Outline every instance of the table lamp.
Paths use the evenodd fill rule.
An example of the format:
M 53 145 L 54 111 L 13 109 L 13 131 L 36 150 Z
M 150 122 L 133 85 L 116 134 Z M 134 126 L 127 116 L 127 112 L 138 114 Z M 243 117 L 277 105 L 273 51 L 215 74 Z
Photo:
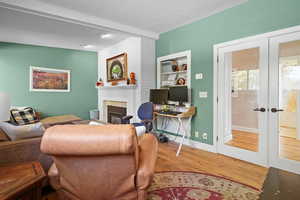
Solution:
M 0 92 L 0 121 L 8 121 L 10 118 L 10 111 L 9 113 L 10 109 L 10 99 L 8 95 L 2 92 Z

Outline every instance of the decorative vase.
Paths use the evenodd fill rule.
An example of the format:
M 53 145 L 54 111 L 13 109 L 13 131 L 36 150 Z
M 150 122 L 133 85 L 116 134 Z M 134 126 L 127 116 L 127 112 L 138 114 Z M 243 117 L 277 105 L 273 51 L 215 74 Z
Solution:
M 176 82 L 176 85 L 185 85 L 186 81 L 184 78 L 178 78 Z
M 175 72 L 178 70 L 178 65 L 177 61 L 172 61 L 171 66 L 172 64 L 172 71 Z
M 104 83 L 100 77 L 99 79 L 96 83 L 96 85 L 97 87 L 104 86 Z
M 111 84 L 113 86 L 115 86 L 119 83 L 116 81 L 112 81 Z
M 132 72 L 130 74 L 130 79 L 129 84 L 134 85 L 136 84 L 135 74 L 136 73 Z

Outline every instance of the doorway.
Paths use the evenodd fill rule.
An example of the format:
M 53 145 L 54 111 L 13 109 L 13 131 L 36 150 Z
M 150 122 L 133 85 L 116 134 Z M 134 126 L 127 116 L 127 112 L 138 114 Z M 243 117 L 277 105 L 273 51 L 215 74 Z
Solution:
M 300 174 L 300 27 L 296 27 L 299 32 L 287 30 L 279 31 L 258 36 L 225 44 L 215 47 L 216 53 L 218 57 L 217 70 L 217 97 L 218 101 L 217 106 L 217 133 L 218 137 L 217 144 L 217 152 L 223 154 L 250 162 L 265 166 L 272 166 Z

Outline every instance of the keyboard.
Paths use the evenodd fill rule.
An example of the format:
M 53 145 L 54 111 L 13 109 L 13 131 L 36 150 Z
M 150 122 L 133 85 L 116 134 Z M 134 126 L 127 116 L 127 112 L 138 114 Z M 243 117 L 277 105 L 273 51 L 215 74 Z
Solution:
M 158 111 L 158 113 L 162 114 L 175 115 L 181 114 L 183 112 L 173 111 L 164 111 L 160 110 L 162 111 Z

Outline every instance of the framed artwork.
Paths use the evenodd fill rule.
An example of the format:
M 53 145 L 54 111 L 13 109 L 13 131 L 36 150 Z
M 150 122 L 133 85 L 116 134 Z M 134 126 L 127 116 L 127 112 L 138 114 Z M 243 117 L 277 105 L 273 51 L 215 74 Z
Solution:
M 49 92 L 70 92 L 70 70 L 63 70 L 59 69 L 47 68 L 38 67 L 30 66 L 30 91 Z
M 107 69 L 107 80 L 108 82 L 117 81 L 127 80 L 127 54 L 125 53 L 118 55 L 107 59 L 106 61 Z

